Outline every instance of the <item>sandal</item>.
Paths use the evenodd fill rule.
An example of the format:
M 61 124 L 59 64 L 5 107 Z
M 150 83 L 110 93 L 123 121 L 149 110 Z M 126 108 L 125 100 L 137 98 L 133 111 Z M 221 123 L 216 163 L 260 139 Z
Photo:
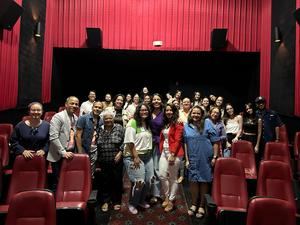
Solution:
M 101 207 L 101 209 L 103 212 L 107 212 L 109 207 L 108 203 L 104 203 Z
M 195 214 L 197 207 L 194 205 L 192 205 L 188 210 L 188 214 L 189 216 L 193 216 Z
M 196 214 L 196 218 L 202 218 L 204 216 L 205 212 L 204 208 L 200 207 L 199 208 Z
M 119 211 L 121 209 L 121 205 L 117 204 L 113 206 L 113 207 L 115 211 Z

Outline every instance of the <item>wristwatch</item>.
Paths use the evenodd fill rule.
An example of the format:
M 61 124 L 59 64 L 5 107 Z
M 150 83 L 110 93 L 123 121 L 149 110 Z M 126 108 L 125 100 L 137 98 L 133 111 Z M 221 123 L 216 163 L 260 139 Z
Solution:
M 217 156 L 213 156 L 213 159 L 217 159 L 219 157 Z

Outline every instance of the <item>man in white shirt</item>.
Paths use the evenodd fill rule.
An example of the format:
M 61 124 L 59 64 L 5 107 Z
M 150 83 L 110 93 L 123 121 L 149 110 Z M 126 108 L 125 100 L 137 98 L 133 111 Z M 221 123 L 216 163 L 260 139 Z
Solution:
M 94 102 L 96 98 L 96 92 L 92 90 L 89 92 L 88 99 L 88 100 L 82 103 L 80 107 L 80 116 L 88 113 L 92 111 L 92 107 Z

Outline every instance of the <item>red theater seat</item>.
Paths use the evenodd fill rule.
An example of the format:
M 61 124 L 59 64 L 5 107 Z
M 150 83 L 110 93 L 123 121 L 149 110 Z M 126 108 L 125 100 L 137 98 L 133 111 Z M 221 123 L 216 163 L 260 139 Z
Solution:
M 265 146 L 264 156 L 264 160 L 267 161 L 271 160 L 274 161 L 278 161 L 286 163 L 290 168 L 291 172 L 291 176 L 293 175 L 292 172 L 291 159 L 288 144 L 283 142 L 267 142 Z
M 91 178 L 90 161 L 88 155 L 84 154 L 74 154 L 73 158 L 69 160 L 64 159 L 62 163 L 59 180 L 56 193 L 56 205 L 58 212 L 58 218 L 59 224 L 64 224 L 67 220 L 68 224 L 88 224 L 89 209 L 87 204 L 90 197 L 91 191 Z
M 295 208 L 288 202 L 280 199 L 265 197 L 255 197 L 249 201 L 247 217 L 247 221 L 246 225 L 296 225 Z
M 215 210 L 216 220 L 218 224 L 245 224 L 247 203 L 248 201 L 248 195 L 244 169 L 241 161 L 237 159 L 233 158 L 219 158 L 216 162 L 214 170 L 214 177 L 212 187 L 212 199 L 209 199 L 207 194 L 206 197 L 208 207 L 215 205 Z M 213 206 L 209 210 L 208 214 L 212 214 L 213 210 Z M 214 220 L 210 218 L 211 221 Z
M 289 144 L 288 135 L 288 134 L 287 130 L 286 125 L 283 125 L 279 127 L 279 141 L 284 143 Z
M 49 112 L 45 112 L 43 119 L 48 122 L 50 122 L 52 118 L 57 112 L 53 111 L 47 111 Z
M 0 157 L 2 166 L 4 167 L 8 166 L 9 162 L 9 149 L 8 142 L 7 138 L 9 138 L 5 135 L 0 135 Z
M 300 148 L 300 132 L 296 132 L 295 134 L 294 141 L 294 150 L 295 166 L 295 170 L 296 178 L 299 179 L 300 177 L 300 154 L 299 156 Z
M 13 125 L 9 123 L 0 123 L 0 135 L 5 135 L 7 136 L 7 140 L 9 141 L 11 136 L 13 132 Z
M 13 167 L 11 179 L 7 194 L 6 199 L 5 205 L 0 205 L 0 213 L 7 213 L 8 206 L 15 195 L 20 192 L 29 190 L 45 188 L 46 184 L 46 163 L 44 157 L 35 157 L 29 161 L 20 155 L 16 157 Z
M 17 193 L 11 200 L 9 208 L 5 225 L 56 225 L 56 216 L 55 201 L 53 193 L 49 191 L 43 190 L 33 190 L 31 191 L 26 191 Z
M 242 140 L 239 140 L 239 141 L 232 143 L 232 157 L 235 158 L 239 159 L 241 160 L 245 170 L 245 175 L 246 179 L 257 179 L 257 172 L 256 168 L 254 150 L 251 142 Z
M 280 199 L 287 201 L 296 209 L 296 205 L 294 191 L 292 185 L 292 181 L 290 171 L 290 167 L 286 163 L 277 161 L 262 161 L 260 165 L 258 177 L 256 195 L 259 196 L 267 196 Z

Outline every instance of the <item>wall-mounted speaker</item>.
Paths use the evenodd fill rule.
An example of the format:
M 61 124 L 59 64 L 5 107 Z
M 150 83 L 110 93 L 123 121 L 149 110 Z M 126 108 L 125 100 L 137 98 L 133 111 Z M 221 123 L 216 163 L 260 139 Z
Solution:
M 18 5 L 15 1 L 11 0 L 0 0 L 0 26 L 1 28 L 11 30 L 17 21 L 18 19 L 22 14 L 24 10 L 22 6 Z
M 300 8 L 298 8 L 298 9 L 294 11 L 294 16 L 298 24 L 300 25 Z
M 88 47 L 91 48 L 102 48 L 102 32 L 100 28 L 86 28 L 87 39 L 86 42 Z
M 227 29 L 223 28 L 215 28 L 217 29 L 213 29 L 213 31 L 211 33 L 211 49 L 214 50 L 220 50 L 226 47 L 227 43 L 227 37 L 226 39 L 227 33 Z

